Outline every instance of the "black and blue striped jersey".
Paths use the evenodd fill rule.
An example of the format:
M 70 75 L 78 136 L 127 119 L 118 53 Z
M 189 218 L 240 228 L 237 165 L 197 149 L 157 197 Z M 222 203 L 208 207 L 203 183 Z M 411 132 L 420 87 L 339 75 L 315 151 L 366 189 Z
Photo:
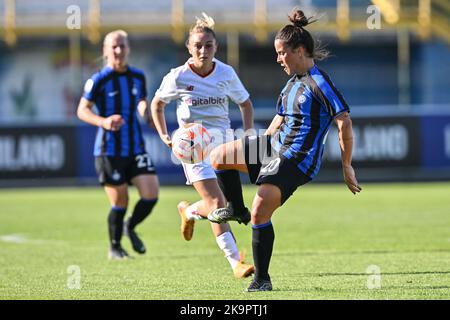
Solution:
M 118 156 L 125 157 L 145 153 L 145 146 L 140 125 L 137 116 L 137 106 L 140 100 L 146 99 L 147 94 L 146 87 L 146 82 L 144 73 L 138 69 L 132 67 L 128 67 L 127 71 L 121 73 L 114 71 L 111 67 L 107 66 L 101 70 L 90 78 L 85 84 L 83 97 L 88 100 L 95 103 L 100 116 L 104 117 L 108 117 L 114 114 L 121 115 L 125 123 L 119 131 L 110 131 L 99 128 L 97 132 L 94 149 L 94 156 Z
M 289 80 L 280 95 L 277 104 L 277 111 L 278 115 L 283 116 L 284 120 L 280 128 L 276 142 L 276 147 L 283 156 L 294 161 L 299 169 L 310 178 L 314 178 L 317 174 L 320 168 L 324 145 L 328 131 L 333 120 L 337 115 L 343 112 L 349 112 L 349 108 L 342 95 L 336 88 L 327 74 L 315 66 L 303 75 L 296 75 Z

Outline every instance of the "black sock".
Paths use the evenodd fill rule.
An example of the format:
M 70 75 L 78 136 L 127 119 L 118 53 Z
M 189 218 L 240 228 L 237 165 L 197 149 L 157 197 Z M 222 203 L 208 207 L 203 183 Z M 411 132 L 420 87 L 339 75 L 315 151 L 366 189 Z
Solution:
M 123 223 L 124 217 L 126 212 L 126 208 L 114 207 L 112 207 L 108 216 L 108 228 L 111 247 L 116 248 L 120 247 L 121 237 L 122 237 Z
M 157 198 L 155 199 L 141 199 L 137 202 L 135 206 L 132 214 L 128 221 L 128 227 L 132 230 L 140 223 L 150 214 L 158 199 Z
M 271 221 L 267 222 L 267 223 L 259 225 L 252 225 L 252 240 L 253 258 L 255 265 L 255 280 L 270 280 L 268 271 L 273 248 L 274 240 L 275 236 L 273 227 Z
M 242 192 L 242 187 L 239 172 L 235 170 L 225 170 L 223 171 L 217 171 L 216 173 L 219 185 L 229 205 L 232 209 L 237 215 L 241 215 L 245 213 L 246 208 L 244 202 Z

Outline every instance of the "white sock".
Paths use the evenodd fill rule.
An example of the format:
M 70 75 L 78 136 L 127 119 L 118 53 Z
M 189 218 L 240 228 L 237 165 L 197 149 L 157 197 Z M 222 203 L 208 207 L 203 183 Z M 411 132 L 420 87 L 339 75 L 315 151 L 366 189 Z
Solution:
M 234 238 L 231 232 L 226 232 L 216 237 L 216 241 L 220 249 L 223 251 L 225 256 L 233 269 L 235 268 L 238 263 L 240 259 L 239 252 Z
M 185 209 L 185 214 L 189 221 L 190 220 L 199 220 L 206 219 L 198 213 L 197 206 L 194 204 L 192 204 Z

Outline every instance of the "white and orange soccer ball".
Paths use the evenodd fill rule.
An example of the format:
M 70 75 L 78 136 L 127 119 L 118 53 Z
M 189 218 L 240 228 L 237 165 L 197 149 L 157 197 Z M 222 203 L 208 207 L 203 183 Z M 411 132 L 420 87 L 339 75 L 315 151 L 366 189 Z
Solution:
M 212 146 L 213 138 L 201 124 L 195 123 L 190 123 L 176 131 L 172 139 L 172 153 L 182 162 L 191 164 L 200 162 L 206 159 Z

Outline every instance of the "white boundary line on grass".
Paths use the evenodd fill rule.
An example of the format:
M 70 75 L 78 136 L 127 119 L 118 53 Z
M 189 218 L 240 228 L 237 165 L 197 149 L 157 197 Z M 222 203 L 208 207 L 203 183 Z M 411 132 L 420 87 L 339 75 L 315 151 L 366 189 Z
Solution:
M 62 242 L 60 241 L 45 240 L 37 239 L 29 239 L 26 235 L 20 234 L 10 234 L 8 235 L 0 235 L 0 241 L 3 242 L 21 244 L 59 244 Z

